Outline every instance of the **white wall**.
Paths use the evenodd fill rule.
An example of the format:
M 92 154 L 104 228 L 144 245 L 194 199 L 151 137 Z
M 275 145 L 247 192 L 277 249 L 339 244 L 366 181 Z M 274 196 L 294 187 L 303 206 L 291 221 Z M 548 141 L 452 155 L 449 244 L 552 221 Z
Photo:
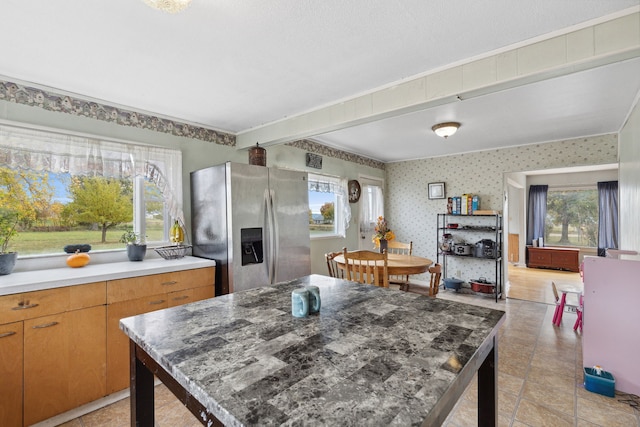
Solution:
M 571 172 L 547 174 L 539 174 L 527 176 L 527 195 L 530 185 L 548 185 L 551 187 L 574 186 L 589 185 L 595 185 L 599 182 L 606 181 L 613 181 L 618 180 L 618 169 L 610 169 L 608 170 L 597 170 L 585 172 Z
M 637 103 L 631 113 L 620 134 L 619 198 L 620 210 L 620 249 L 640 251 L 640 222 L 639 218 L 640 204 L 640 103 Z
M 446 197 L 469 193 L 481 195 L 482 209 L 502 210 L 504 201 L 504 186 L 503 177 L 505 173 L 587 165 L 617 163 L 617 135 L 600 136 L 478 152 L 442 157 L 387 164 L 387 194 L 386 198 L 387 214 L 392 228 L 402 241 L 414 241 L 414 254 L 435 259 L 438 237 L 436 213 L 446 212 L 446 200 L 428 200 L 426 191 L 428 183 L 445 181 Z M 466 273 L 462 279 L 493 276 L 491 263 L 481 264 L 477 262 L 464 266 Z

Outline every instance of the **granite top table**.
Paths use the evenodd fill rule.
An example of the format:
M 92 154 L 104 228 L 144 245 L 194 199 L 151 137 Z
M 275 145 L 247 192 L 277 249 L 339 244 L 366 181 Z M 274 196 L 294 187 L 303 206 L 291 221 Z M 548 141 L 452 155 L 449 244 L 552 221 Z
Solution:
M 123 319 L 119 325 L 131 340 L 131 399 L 132 425 L 154 426 L 153 374 L 157 375 L 204 425 L 441 425 L 477 371 L 479 426 L 495 425 L 497 417 L 497 331 L 505 316 L 502 311 L 350 282 L 319 275 L 311 275 L 289 282 L 254 289 Z M 320 287 L 322 303 L 320 312 L 303 319 L 291 316 L 291 290 L 310 284 Z

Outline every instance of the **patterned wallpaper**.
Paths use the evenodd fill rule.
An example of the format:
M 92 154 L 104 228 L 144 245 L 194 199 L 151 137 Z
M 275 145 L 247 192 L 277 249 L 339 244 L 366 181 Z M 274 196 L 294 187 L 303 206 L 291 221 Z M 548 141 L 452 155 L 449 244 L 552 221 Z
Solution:
M 386 211 L 391 227 L 401 241 L 413 241 L 413 253 L 436 260 L 436 249 L 440 234 L 437 230 L 437 214 L 446 212 L 447 199 L 429 200 L 427 196 L 427 184 L 431 182 L 445 182 L 446 197 L 470 193 L 480 195 L 482 209 L 503 211 L 503 173 L 596 164 L 618 163 L 618 146 L 617 135 L 606 135 L 595 137 L 575 139 L 441 157 L 386 164 L 387 182 Z M 459 269 L 463 273 L 461 278 L 465 280 L 482 277 L 493 280 L 495 273 L 495 263 L 483 260 L 459 260 L 450 258 L 447 274 L 451 278 Z M 467 242 L 474 243 L 480 239 L 473 236 Z M 416 279 L 427 279 L 425 275 Z

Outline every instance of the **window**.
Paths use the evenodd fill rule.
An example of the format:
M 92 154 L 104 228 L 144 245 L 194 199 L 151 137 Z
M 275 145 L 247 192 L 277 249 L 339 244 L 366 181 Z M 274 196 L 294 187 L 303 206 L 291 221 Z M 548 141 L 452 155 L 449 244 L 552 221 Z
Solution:
M 347 181 L 344 179 L 313 174 L 309 174 L 308 178 L 309 198 L 309 226 L 311 238 L 345 236 L 350 218 L 350 208 L 347 201 Z
M 126 229 L 134 229 L 150 243 L 168 243 L 168 231 L 173 217 L 184 223 L 181 196 L 181 152 L 177 150 L 58 133 L 0 125 L 0 201 L 3 207 L 2 214 L 19 215 L 19 233 L 12 241 L 10 250 L 18 252 L 20 256 L 38 254 L 59 254 L 66 244 L 89 243 L 93 250 L 121 249 L 120 237 Z
M 584 247 L 597 247 L 598 225 L 598 193 L 595 186 L 575 188 L 549 188 L 547 195 L 547 212 L 545 224 L 545 245 L 575 246 Z

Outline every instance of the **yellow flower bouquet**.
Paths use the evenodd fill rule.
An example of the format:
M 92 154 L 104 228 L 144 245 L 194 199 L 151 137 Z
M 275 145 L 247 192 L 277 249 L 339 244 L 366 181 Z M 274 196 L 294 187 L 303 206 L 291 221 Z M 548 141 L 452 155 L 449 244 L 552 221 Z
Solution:
M 379 246 L 379 240 L 385 240 L 390 241 L 395 238 L 395 234 L 389 229 L 387 221 L 381 216 L 379 216 L 376 225 L 374 229 L 375 233 L 372 238 L 372 242 Z

